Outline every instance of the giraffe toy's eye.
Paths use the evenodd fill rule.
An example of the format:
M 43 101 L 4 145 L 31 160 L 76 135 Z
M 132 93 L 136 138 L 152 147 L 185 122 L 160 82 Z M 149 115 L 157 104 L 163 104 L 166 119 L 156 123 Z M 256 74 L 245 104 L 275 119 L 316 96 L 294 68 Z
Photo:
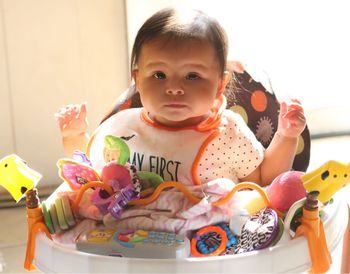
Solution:
M 330 175 L 328 170 L 327 170 L 321 174 L 322 181 L 323 180 L 324 180 L 328 178 L 329 176 Z

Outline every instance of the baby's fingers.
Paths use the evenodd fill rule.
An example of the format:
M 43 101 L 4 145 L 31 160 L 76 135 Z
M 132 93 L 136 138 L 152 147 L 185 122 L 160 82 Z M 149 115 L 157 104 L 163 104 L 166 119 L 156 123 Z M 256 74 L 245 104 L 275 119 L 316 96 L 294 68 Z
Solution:
M 69 120 L 66 119 L 68 118 L 63 116 L 57 115 L 55 113 L 55 118 L 58 123 L 59 127 L 61 131 L 65 129 L 69 123 Z
M 300 101 L 297 99 L 293 98 L 292 100 L 291 98 L 291 101 L 296 103 L 300 105 L 301 106 L 302 105 Z
M 64 118 L 64 116 L 62 114 L 58 113 L 54 113 L 54 116 L 55 120 L 59 122 L 60 123 Z
M 290 103 L 288 103 L 287 107 L 287 111 L 289 111 L 296 110 L 301 112 L 302 114 L 304 111 L 304 110 L 300 102 L 296 99 L 292 99 Z
M 280 115 L 283 117 L 287 112 L 287 106 L 286 102 L 281 102 L 280 105 Z
M 77 119 L 85 119 L 87 114 L 87 107 L 86 103 L 83 103 L 79 108 L 79 110 L 77 110 Z
M 288 119 L 289 124 L 295 126 L 304 126 L 306 124 L 306 120 L 305 117 L 297 115 L 298 116 L 294 116 Z
M 289 119 L 290 119 L 294 117 L 303 118 L 305 121 L 305 117 L 303 113 L 304 112 L 299 111 L 301 110 L 295 109 L 294 110 L 290 110 L 282 116 L 284 117 L 282 118 Z
M 295 110 L 300 112 L 304 112 L 303 107 L 299 104 L 293 103 L 294 104 L 290 104 L 288 107 L 288 110 Z
M 77 114 L 80 110 L 80 105 L 76 105 L 70 104 L 66 106 L 59 109 L 55 114 L 63 116 L 73 116 Z
M 60 108 L 58 112 L 54 113 L 54 116 L 60 127 L 63 128 L 67 127 L 69 124 L 75 120 L 80 119 L 81 115 L 83 119 L 86 117 L 86 106 L 84 105 L 83 104 L 81 108 L 80 105 L 67 105 L 66 107 Z
M 303 114 L 301 113 L 294 113 L 296 114 L 287 118 L 288 124 L 287 128 L 294 129 L 298 129 L 298 133 L 299 131 L 301 133 L 304 129 L 306 125 L 306 120 Z

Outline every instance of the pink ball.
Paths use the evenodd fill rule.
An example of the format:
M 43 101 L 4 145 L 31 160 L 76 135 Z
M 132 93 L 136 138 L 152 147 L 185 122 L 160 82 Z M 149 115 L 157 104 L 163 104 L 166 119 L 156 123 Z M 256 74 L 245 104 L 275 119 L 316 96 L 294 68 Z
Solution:
M 269 198 L 272 206 L 278 210 L 284 212 L 288 210 L 293 204 L 295 202 L 305 197 L 306 195 L 306 191 L 300 178 L 305 173 L 298 171 L 288 171 L 283 173 L 276 177 L 266 191 Z

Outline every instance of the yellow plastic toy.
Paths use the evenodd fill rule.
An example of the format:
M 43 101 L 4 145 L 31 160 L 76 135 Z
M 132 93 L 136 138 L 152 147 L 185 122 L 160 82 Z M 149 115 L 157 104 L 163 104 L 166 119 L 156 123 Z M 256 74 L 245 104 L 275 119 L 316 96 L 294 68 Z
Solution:
M 10 194 L 15 200 L 17 203 L 26 194 L 27 217 L 28 229 L 28 236 L 26 254 L 24 265 L 24 269 L 31 270 L 35 269 L 33 262 L 35 251 L 35 239 L 38 232 L 43 231 L 51 240 L 51 236 L 43 221 L 43 215 L 37 195 L 37 191 L 35 187 L 42 177 L 42 175 L 29 167 L 24 160 L 15 154 L 11 154 L 0 160 L 0 183 Z
M 315 170 L 311 172 L 304 174 L 301 179 L 307 192 L 316 191 L 320 192 L 318 199 L 320 201 L 324 204 L 330 201 L 331 197 L 344 186 L 350 183 L 350 162 L 347 166 L 334 160 L 330 160 Z
M 29 190 L 34 188 L 42 177 L 42 175 L 29 167 L 24 160 L 14 154 L 12 154 L 7 156 L 0 160 L 0 183 L 11 195 L 17 203 Z

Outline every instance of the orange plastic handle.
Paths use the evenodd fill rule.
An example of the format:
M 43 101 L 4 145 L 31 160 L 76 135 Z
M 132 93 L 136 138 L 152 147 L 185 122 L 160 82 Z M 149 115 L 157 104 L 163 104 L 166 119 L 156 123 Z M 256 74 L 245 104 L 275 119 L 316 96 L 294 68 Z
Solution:
M 42 209 L 39 207 L 32 209 L 27 208 L 27 213 L 28 233 L 28 237 L 26 250 L 26 254 L 24 264 L 24 268 L 29 271 L 30 270 L 34 270 L 35 266 L 33 265 L 33 261 L 35 254 L 35 240 L 39 232 L 44 232 L 49 239 L 52 239 L 51 235 L 48 230 L 48 229 L 44 223 Z
M 306 236 L 308 244 L 310 257 L 312 266 L 311 265 L 310 273 L 324 273 L 328 271 L 332 263 L 332 259 L 327 245 L 323 224 L 319 217 L 319 211 L 310 211 L 303 208 L 303 215 L 301 219 L 301 225 L 297 229 L 294 238 L 298 237 L 303 234 Z
M 172 181 L 168 181 L 160 184 L 152 194 L 147 198 L 130 201 L 128 204 L 131 205 L 146 205 L 156 200 L 159 196 L 162 191 L 167 188 L 174 187 L 181 191 L 192 203 L 198 203 L 202 199 L 194 195 L 188 190 L 186 186 L 178 182 Z M 234 186 L 233 188 L 227 195 L 212 203 L 212 205 L 216 206 L 220 206 L 225 204 L 230 201 L 235 193 L 240 190 L 245 189 L 251 189 L 255 190 L 259 193 L 266 204 L 270 207 L 271 205 L 266 193 L 263 188 L 254 183 L 247 182 L 243 182 Z
M 145 198 L 130 201 L 127 205 L 147 205 L 155 201 L 163 190 L 174 187 L 181 191 L 185 196 L 187 198 L 194 204 L 200 202 L 202 198 L 196 196 L 191 193 L 185 185 L 179 182 L 172 181 L 168 181 L 160 184 L 151 195 Z M 282 213 L 272 207 L 268 197 L 266 193 L 263 188 L 258 185 L 254 183 L 248 182 L 243 182 L 234 186 L 233 188 L 227 195 L 212 203 L 213 206 L 220 206 L 225 204 L 229 202 L 237 191 L 244 189 L 252 189 L 257 191 L 267 205 L 269 207 L 273 208 L 281 217 Z M 107 184 L 100 181 L 92 181 L 84 185 L 79 190 L 76 198 L 72 208 L 76 209 L 80 202 L 82 198 L 84 192 L 88 189 L 94 187 L 100 187 L 104 189 L 111 195 L 114 193 L 112 187 Z
M 180 190 L 192 203 L 196 203 L 200 202 L 200 198 L 192 194 L 185 185 L 178 182 L 172 181 L 168 181 L 166 182 L 162 182 L 155 190 L 151 195 L 145 198 L 141 199 L 133 200 L 128 203 L 130 205 L 146 205 L 151 203 L 157 199 L 162 191 L 168 188 L 174 187 Z

